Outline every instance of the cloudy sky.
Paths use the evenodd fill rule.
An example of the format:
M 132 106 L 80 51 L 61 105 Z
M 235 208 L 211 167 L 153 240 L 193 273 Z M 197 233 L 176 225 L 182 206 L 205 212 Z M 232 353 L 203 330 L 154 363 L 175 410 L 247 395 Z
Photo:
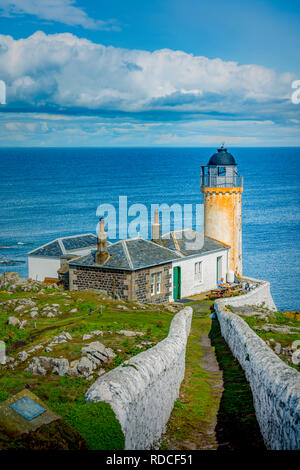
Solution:
M 300 104 L 292 103 L 293 82 L 300 80 L 300 2 L 293 0 L 209 0 L 113 0 L 109 2 L 89 0 L 0 0 L 0 78 L 6 85 L 6 104 L 0 104 L 0 146 L 217 146 L 224 140 L 228 146 L 300 146 Z

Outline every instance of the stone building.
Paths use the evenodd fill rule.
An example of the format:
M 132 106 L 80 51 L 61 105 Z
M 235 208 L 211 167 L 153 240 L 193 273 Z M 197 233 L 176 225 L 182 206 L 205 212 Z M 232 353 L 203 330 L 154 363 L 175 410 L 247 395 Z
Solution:
M 110 295 L 125 299 L 159 303 L 167 301 L 179 300 L 181 298 L 214 288 L 219 278 L 226 275 L 227 269 L 229 247 L 219 242 L 192 231 L 177 231 L 161 236 L 157 215 L 152 228 L 152 236 L 156 235 L 156 240 L 151 241 L 140 238 L 132 238 L 107 245 L 107 235 L 104 231 L 104 220 L 100 220 L 100 231 L 98 235 L 98 246 L 96 250 L 85 256 L 69 261 L 69 290 L 102 289 L 107 291 Z

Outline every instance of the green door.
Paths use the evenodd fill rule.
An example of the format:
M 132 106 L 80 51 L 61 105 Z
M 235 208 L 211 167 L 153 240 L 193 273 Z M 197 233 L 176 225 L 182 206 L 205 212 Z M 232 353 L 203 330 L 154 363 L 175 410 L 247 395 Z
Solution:
M 180 267 L 174 267 L 173 270 L 173 295 L 174 301 L 176 301 L 180 299 L 181 294 L 181 290 L 180 286 L 181 282 L 181 276 Z
M 217 257 L 217 267 L 216 271 L 217 275 L 217 280 L 216 278 L 217 283 L 217 285 L 222 277 L 222 256 L 218 256 L 220 257 Z

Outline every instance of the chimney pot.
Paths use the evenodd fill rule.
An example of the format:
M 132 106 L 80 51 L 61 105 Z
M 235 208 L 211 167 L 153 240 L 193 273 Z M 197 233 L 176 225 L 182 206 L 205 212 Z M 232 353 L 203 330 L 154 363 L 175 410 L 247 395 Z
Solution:
M 100 218 L 100 229 L 98 233 L 97 242 L 97 250 L 95 259 L 96 263 L 101 265 L 105 263 L 109 255 L 107 247 L 107 234 L 105 231 L 104 218 Z
M 152 225 L 152 237 L 151 235 L 152 241 L 160 242 L 158 241 L 161 240 L 161 226 L 159 223 L 159 212 L 156 210 L 154 214 L 154 222 Z

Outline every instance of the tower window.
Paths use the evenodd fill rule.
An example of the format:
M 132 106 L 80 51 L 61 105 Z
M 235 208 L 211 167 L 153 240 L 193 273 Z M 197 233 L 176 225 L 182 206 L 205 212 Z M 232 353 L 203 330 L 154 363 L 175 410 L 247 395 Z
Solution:
M 218 176 L 225 176 L 226 174 L 226 167 L 218 167 Z

